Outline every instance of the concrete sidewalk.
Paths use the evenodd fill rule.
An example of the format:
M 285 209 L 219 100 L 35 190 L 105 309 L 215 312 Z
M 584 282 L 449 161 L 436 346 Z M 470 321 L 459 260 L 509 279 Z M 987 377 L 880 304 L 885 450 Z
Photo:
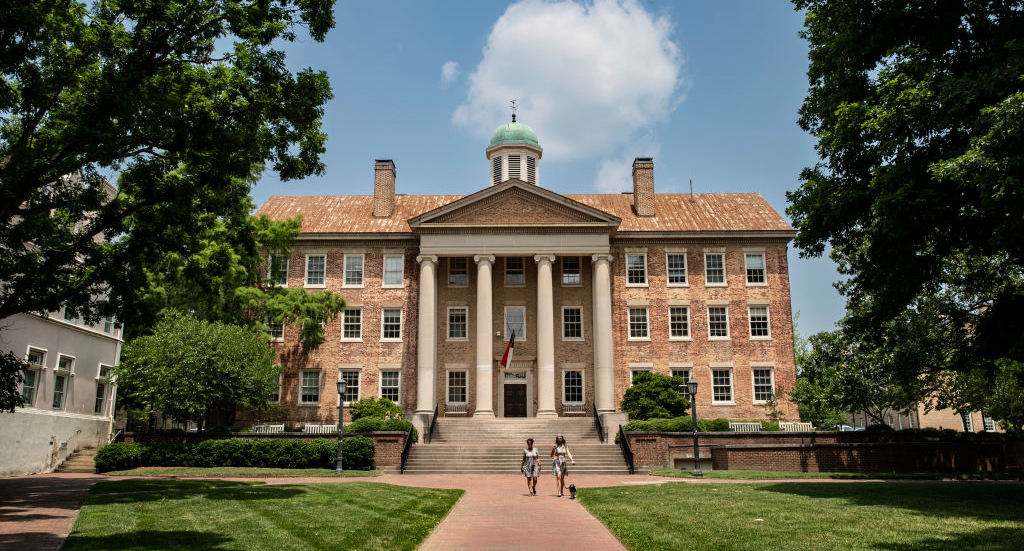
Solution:
M 96 481 L 110 479 L 101 475 L 67 473 L 38 475 L 10 478 L 0 478 L 0 549 L 23 550 L 58 550 L 70 532 L 82 503 L 90 488 Z

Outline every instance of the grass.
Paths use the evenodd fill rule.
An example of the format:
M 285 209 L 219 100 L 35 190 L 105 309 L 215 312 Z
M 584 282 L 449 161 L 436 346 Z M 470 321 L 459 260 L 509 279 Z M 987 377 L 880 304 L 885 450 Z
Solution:
M 747 470 L 710 470 L 703 472 L 703 478 L 712 479 L 729 479 L 752 480 L 813 478 L 820 479 L 843 479 L 860 480 L 869 479 L 892 480 L 1018 480 L 1022 478 L 1022 473 L 1018 471 L 1010 472 L 986 472 L 952 473 L 916 472 L 904 473 L 882 472 L 826 472 L 814 473 L 779 471 Z M 692 476 L 692 471 L 676 469 L 652 469 L 650 473 L 657 476 L 678 477 L 688 478 Z
M 444 517 L 464 491 L 395 486 L 374 483 L 259 485 L 244 483 L 234 486 L 202 485 L 208 481 L 126 481 L 109 481 L 84 503 L 69 537 L 64 544 L 64 550 L 147 549 L 189 550 L 199 549 L 415 549 Z M 142 493 L 115 493 L 137 491 L 147 482 L 156 490 Z
M 94 484 L 90 489 L 90 494 L 107 494 L 172 490 L 186 490 L 190 489 L 201 490 L 216 488 L 235 487 L 249 485 L 265 484 L 262 482 L 253 482 L 206 480 L 189 480 L 181 481 L 161 479 L 135 479 L 137 480 L 104 481 Z
M 335 477 L 339 476 L 352 477 L 381 476 L 381 471 L 371 471 L 344 470 L 344 475 L 337 475 L 333 469 L 298 469 L 276 468 L 228 467 L 199 468 L 183 467 L 141 467 L 133 469 L 118 471 L 111 471 L 104 474 L 111 475 L 144 476 L 208 477 Z
M 988 484 L 889 482 L 844 484 L 843 483 L 807 483 L 687 484 L 582 489 L 579 494 L 580 502 L 631 549 L 902 549 L 1019 549 L 1024 528 L 1024 487 L 1017 484 Z

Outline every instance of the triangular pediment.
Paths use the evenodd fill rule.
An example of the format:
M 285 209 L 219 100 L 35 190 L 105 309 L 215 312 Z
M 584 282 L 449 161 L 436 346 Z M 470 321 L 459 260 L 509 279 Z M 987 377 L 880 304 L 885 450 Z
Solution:
M 549 190 L 517 180 L 511 180 L 475 193 L 409 220 L 409 226 L 415 230 L 436 227 L 507 227 L 511 226 L 534 227 L 550 226 L 554 227 L 575 226 L 579 227 L 616 228 L 621 219 L 605 212 L 572 200 Z

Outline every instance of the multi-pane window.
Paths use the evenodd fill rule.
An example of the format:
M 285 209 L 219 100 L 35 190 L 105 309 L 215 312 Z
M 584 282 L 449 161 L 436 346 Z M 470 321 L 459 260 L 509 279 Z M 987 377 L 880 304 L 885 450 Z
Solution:
M 725 284 L 725 266 L 723 253 L 705 253 L 706 284 L 710 285 Z
M 770 338 L 770 332 L 768 310 L 768 306 L 749 306 L 750 332 L 751 338 Z
M 280 402 L 281 382 L 281 378 L 279 377 L 274 386 L 269 397 L 270 401 L 275 403 Z
M 708 316 L 709 338 L 729 338 L 728 310 L 726 306 L 708 306 Z
M 383 308 L 381 316 L 382 318 L 382 340 L 401 340 L 402 326 L 402 312 L 401 308 Z
M 55 376 L 54 383 L 54 390 L 52 406 L 53 409 L 60 410 L 64 409 L 66 391 L 67 375 L 59 374 Z
M 31 369 L 23 371 L 22 394 L 23 407 L 33 407 L 35 404 L 36 391 L 38 386 L 39 372 Z
M 632 385 L 635 381 L 637 376 L 642 373 L 651 373 L 653 369 L 649 368 L 632 368 L 631 371 L 631 380 L 630 384 Z
M 712 369 L 712 382 L 713 402 L 733 402 L 732 379 L 732 371 L 728 369 Z
M 383 285 L 399 287 L 403 285 L 404 273 L 404 257 L 401 255 L 384 255 L 384 278 Z
M 77 319 L 75 315 L 68 309 L 65 309 L 64 314 L 64 320 L 73 322 Z
M 983 413 L 983 424 L 985 432 L 995 432 L 995 424 L 994 419 L 988 416 L 987 414 Z
M 102 383 L 97 383 L 96 393 L 95 397 L 94 414 L 99 415 L 103 415 L 105 411 L 106 385 Z
M 343 311 L 342 320 L 342 339 L 347 340 L 361 340 L 362 308 L 348 308 Z
M 765 261 L 764 254 L 760 253 L 749 253 L 745 255 L 746 263 L 746 276 L 748 284 L 761 284 L 765 283 Z
M 397 404 L 400 400 L 400 371 L 382 371 L 380 374 L 381 398 L 390 400 Z
M 671 376 L 676 377 L 681 379 L 685 382 L 690 380 L 690 375 L 691 371 L 687 368 L 671 368 Z M 684 391 L 688 393 L 688 390 Z
M 468 284 L 468 263 L 466 257 L 453 257 L 448 260 L 449 272 L 448 284 L 451 286 L 464 286 Z
M 447 402 L 461 404 L 467 401 L 467 371 L 450 371 L 448 374 L 448 394 Z
M 275 284 L 284 286 L 288 284 L 289 257 L 284 255 L 275 255 L 271 257 L 270 270 L 270 275 L 269 279 Z
M 32 366 L 41 368 L 45 367 L 45 352 L 40 350 L 34 349 L 29 349 L 26 360 L 28 364 Z
M 108 316 L 104 318 L 104 325 L 103 332 L 107 334 L 112 334 L 114 325 L 112 317 Z
M 581 285 L 581 264 L 579 256 L 569 256 L 567 257 L 562 257 L 562 285 Z
M 682 307 L 669 307 L 669 316 L 670 338 L 688 338 L 690 335 L 689 312 L 689 307 L 684 306 Z
M 73 372 L 74 368 L 74 358 L 67 356 L 62 355 L 58 357 L 57 368 L 59 371 Z
M 511 335 L 510 331 L 515 333 L 517 339 L 523 339 L 525 335 L 525 307 L 505 307 L 505 317 L 504 338 L 508 339 Z
M 756 368 L 752 370 L 754 402 L 765 402 L 771 398 L 774 394 L 773 385 L 773 370 L 769 368 Z
M 318 404 L 320 401 L 320 371 L 302 371 L 300 374 L 300 404 Z
M 283 323 L 268 323 L 268 333 L 270 338 L 275 341 L 283 340 Z
M 687 285 L 687 266 L 685 253 L 669 253 L 666 258 L 667 274 L 667 283 L 670 285 Z
M 448 339 L 464 339 L 468 338 L 468 309 L 464 307 L 448 309 Z
M 563 317 L 563 339 L 581 339 L 583 336 L 582 321 L 582 307 L 564 307 L 562 311 Z
M 974 432 L 973 419 L 971 413 L 966 414 L 961 416 L 963 427 L 963 432 Z
M 649 338 L 648 318 L 648 307 L 630 307 L 628 312 L 629 320 L 629 339 L 645 339 Z
M 563 371 L 563 403 L 581 403 L 584 401 L 583 382 L 583 376 L 581 371 Z
M 306 258 L 306 286 L 321 286 L 325 284 L 325 275 L 326 255 L 308 255 Z
M 626 254 L 626 272 L 628 285 L 647 285 L 646 258 L 646 254 Z
M 345 381 L 346 387 L 343 399 L 344 402 L 355 402 L 360 400 L 360 370 L 343 370 L 341 373 L 341 379 Z
M 363 286 L 364 265 L 364 259 L 363 255 L 350 255 L 346 254 L 344 257 L 344 282 L 343 286 L 348 287 L 359 287 Z
M 507 257 L 504 259 L 505 267 L 505 285 L 521 285 L 525 284 L 523 258 L 521 257 Z

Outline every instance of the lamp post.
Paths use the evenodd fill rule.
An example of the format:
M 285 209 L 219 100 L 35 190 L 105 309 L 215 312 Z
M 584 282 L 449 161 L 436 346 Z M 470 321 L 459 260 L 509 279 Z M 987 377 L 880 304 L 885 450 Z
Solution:
M 700 456 L 698 442 L 696 407 L 696 396 L 698 384 L 697 381 L 691 378 L 686 384 L 691 400 L 691 408 L 694 452 L 694 469 L 691 474 L 695 477 L 702 477 L 703 475 L 700 466 Z
M 337 386 L 339 406 L 338 446 L 337 451 L 336 474 L 343 474 L 343 460 L 342 456 L 343 434 L 343 406 L 344 396 L 348 385 L 344 379 L 339 379 L 337 382 Z

